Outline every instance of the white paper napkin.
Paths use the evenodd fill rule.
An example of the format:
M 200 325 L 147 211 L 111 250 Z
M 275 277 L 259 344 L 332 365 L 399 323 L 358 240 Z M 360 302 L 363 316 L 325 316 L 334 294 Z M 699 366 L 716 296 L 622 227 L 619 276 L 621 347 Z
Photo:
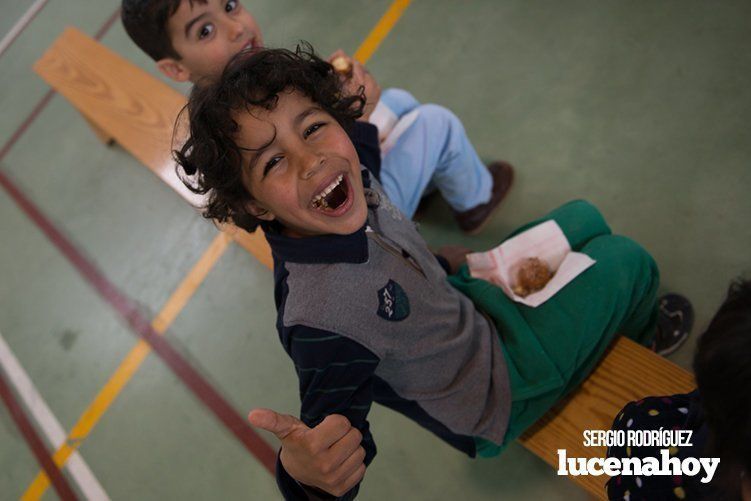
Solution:
M 556 222 L 551 220 L 535 226 L 513 237 L 487 252 L 468 254 L 467 261 L 471 276 L 486 280 L 501 288 L 508 297 L 515 301 L 532 307 L 536 307 L 548 300 L 573 279 L 595 263 L 588 255 L 571 251 L 570 245 L 563 232 Z M 546 263 L 556 273 L 544 288 L 525 297 L 517 296 L 511 288 L 515 285 L 516 271 L 523 260 L 536 257 Z

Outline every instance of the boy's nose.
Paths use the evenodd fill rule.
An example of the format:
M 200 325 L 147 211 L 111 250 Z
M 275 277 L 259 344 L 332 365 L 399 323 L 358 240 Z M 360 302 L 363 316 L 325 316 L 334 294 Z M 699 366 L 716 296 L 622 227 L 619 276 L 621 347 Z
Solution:
M 301 158 L 301 166 L 302 164 L 301 174 L 302 178 L 306 180 L 311 178 L 325 165 L 325 159 L 324 155 L 313 152 L 311 152 Z
M 232 41 L 235 41 L 241 38 L 244 32 L 244 26 L 239 22 L 233 20 L 229 21 L 228 32 Z

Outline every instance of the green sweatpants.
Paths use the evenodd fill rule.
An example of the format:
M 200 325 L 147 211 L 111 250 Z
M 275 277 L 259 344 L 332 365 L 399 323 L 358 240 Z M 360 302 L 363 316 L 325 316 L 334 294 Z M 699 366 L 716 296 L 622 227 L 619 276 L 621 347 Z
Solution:
M 512 399 L 509 424 L 501 445 L 476 437 L 477 454 L 483 457 L 495 456 L 588 376 L 616 334 L 622 334 L 644 345 L 650 344 L 655 331 L 657 315 L 656 295 L 659 279 L 657 267 L 651 256 L 635 242 L 625 237 L 613 235 L 599 211 L 586 201 L 575 201 L 562 206 L 543 218 L 516 230 L 511 236 L 552 218 L 560 226 L 574 251 L 585 253 L 597 262 L 540 306 L 533 308 L 512 301 L 497 287 L 484 280 L 472 278 L 466 266 L 449 278 L 451 284 L 470 298 L 480 310 L 488 314 L 495 322 L 508 368 Z

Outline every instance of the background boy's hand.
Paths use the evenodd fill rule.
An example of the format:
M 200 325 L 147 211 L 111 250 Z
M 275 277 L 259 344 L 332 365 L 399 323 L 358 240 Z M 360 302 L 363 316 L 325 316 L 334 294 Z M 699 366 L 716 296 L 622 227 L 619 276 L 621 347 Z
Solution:
M 366 468 L 364 462 L 365 452 L 361 444 L 362 436 L 358 429 L 353 427 L 345 416 L 334 414 L 328 416 L 314 428 L 310 428 L 298 419 L 290 415 L 280 414 L 268 409 L 255 409 L 247 416 L 252 425 L 275 434 L 282 443 L 280 459 L 287 473 L 300 483 L 320 489 L 336 496 L 342 496 L 358 483 L 364 476 Z
M 452 274 L 456 273 L 461 266 L 465 263 L 467 254 L 474 252 L 474 251 L 464 246 L 452 245 L 447 245 L 439 248 L 435 253 L 445 258 L 448 262 L 450 266 L 450 273 Z
M 370 72 L 358 61 L 346 54 L 343 50 L 339 49 L 332 54 L 327 60 L 330 63 L 339 57 L 343 57 L 349 60 L 352 66 L 352 70 L 351 75 L 340 75 L 345 92 L 349 94 L 354 94 L 358 93 L 360 87 L 363 87 L 366 102 L 363 111 L 363 116 L 358 120 L 367 121 L 380 98 L 381 92 L 381 88 Z

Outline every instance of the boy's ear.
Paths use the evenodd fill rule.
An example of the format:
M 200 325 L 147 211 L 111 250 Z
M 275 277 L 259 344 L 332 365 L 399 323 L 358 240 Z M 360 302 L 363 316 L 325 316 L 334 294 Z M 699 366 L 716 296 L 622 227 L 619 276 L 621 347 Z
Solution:
M 254 200 L 245 203 L 247 211 L 257 219 L 267 221 L 271 221 L 275 219 L 274 214 Z
M 179 61 L 173 58 L 164 58 L 156 62 L 156 66 L 164 75 L 173 80 L 179 82 L 185 82 L 190 80 L 191 74 L 189 70 Z

